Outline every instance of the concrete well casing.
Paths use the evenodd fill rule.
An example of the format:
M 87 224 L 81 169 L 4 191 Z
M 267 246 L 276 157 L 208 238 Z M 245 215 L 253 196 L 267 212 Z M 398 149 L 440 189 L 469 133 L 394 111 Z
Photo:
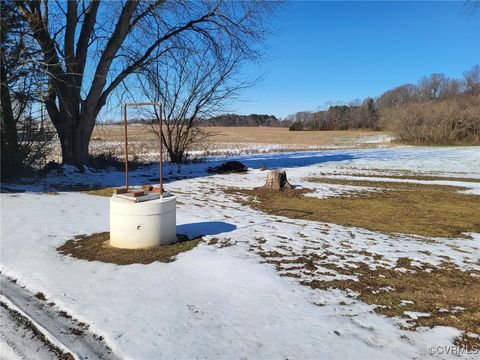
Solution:
M 176 197 L 170 193 L 159 198 L 146 201 L 137 202 L 120 197 L 114 196 L 110 199 L 110 245 L 114 247 L 132 249 L 145 248 L 160 245 L 170 244 L 176 242 Z

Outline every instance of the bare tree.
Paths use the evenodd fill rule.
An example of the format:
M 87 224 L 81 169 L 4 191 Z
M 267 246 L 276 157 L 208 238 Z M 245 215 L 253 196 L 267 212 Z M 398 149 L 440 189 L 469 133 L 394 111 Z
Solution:
M 466 93 L 471 95 L 476 96 L 480 95 L 480 65 L 476 64 L 478 65 L 473 66 L 470 70 L 464 72 L 464 78 L 465 88 Z
M 436 100 L 440 100 L 454 97 L 460 93 L 461 83 L 457 80 L 448 78 L 448 77 L 441 73 L 434 73 L 427 77 L 423 77 L 419 82 L 418 86 L 420 94 L 421 100 L 425 101 Z
M 81 168 L 88 163 L 88 146 L 97 116 L 111 95 L 129 76 L 165 54 L 166 49 L 170 48 L 177 39 L 184 38 L 192 44 L 198 41 L 207 41 L 215 51 L 222 51 L 222 44 L 229 41 L 244 50 L 252 49 L 251 45 L 262 36 L 262 18 L 269 5 L 262 2 L 199 1 L 191 2 L 158 0 L 154 1 L 139 1 L 135 0 L 102 2 L 98 0 L 56 2 L 45 0 L 16 1 L 19 10 L 29 25 L 32 34 L 42 50 L 44 68 L 48 76 L 48 89 L 43 97 L 49 116 L 57 131 L 61 142 L 63 162 L 74 164 Z
M 157 119 L 154 123 L 154 130 L 162 139 L 172 162 L 177 163 L 185 162 L 189 151 L 197 144 L 205 140 L 209 136 L 200 126 L 200 122 L 224 110 L 226 102 L 238 96 L 241 90 L 252 85 L 255 81 L 239 75 L 239 71 L 245 62 L 252 59 L 252 54 L 244 49 L 239 48 L 233 43 L 223 44 L 221 53 L 216 51 L 206 42 L 198 42 L 193 46 L 186 41 L 179 43 L 160 59 L 148 65 L 142 75 L 147 79 L 146 85 L 142 87 L 145 95 L 150 101 L 160 101 L 163 105 L 164 130 L 161 134 L 157 125 L 159 114 L 155 114 Z
M 1 85 L 0 89 L 1 97 L 1 141 L 2 163 L 2 173 L 11 173 L 14 169 L 22 167 L 21 155 L 16 132 L 15 100 L 14 97 L 15 84 L 20 77 L 28 75 L 22 65 L 25 56 L 24 45 L 21 40 L 21 34 L 22 24 L 11 3 L 1 1 L 2 25 L 0 29 L 0 42 L 1 46 L 0 61 L 0 65 Z
M 359 118 L 359 122 L 358 127 L 361 128 L 370 128 L 375 130 L 379 130 L 379 116 L 376 101 L 372 98 L 366 98 L 363 102 L 360 112 L 356 117 Z
M 40 55 L 39 50 L 27 35 L 27 30 L 12 1 L 1 1 L 2 26 L 0 30 L 1 46 L 0 62 L 1 84 L 1 164 L 2 178 L 11 178 L 22 175 L 36 165 L 41 166 L 49 149 L 48 145 L 53 135 L 48 130 L 46 122 L 38 105 L 38 94 L 41 89 L 44 78 L 41 73 L 37 61 Z
M 377 99 L 377 103 L 380 109 L 384 108 L 393 107 L 399 105 L 406 104 L 415 100 L 418 96 L 418 89 L 415 85 L 411 84 L 405 84 L 390 90 L 389 90 L 384 93 Z

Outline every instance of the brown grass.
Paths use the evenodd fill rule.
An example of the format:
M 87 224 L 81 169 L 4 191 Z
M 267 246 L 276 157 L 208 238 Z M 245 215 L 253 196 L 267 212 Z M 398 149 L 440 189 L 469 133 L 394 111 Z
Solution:
M 325 183 L 378 187 L 383 190 L 368 192 L 357 192 L 353 195 L 346 195 L 321 199 L 313 197 L 304 196 L 308 190 L 298 190 L 279 192 L 271 192 L 258 189 L 250 190 L 226 190 L 227 193 L 236 193 L 250 196 L 245 200 L 239 200 L 254 208 L 272 214 L 337 224 L 345 226 L 353 226 L 386 233 L 403 233 L 427 236 L 462 237 L 464 232 L 480 232 L 480 219 L 478 215 L 480 207 L 480 196 L 457 193 L 458 188 L 447 186 L 442 186 L 402 183 L 396 183 L 317 178 L 313 180 Z
M 395 190 L 416 191 L 414 190 L 441 193 L 447 192 L 454 193 L 468 189 L 465 187 L 454 186 L 446 185 L 434 185 L 418 183 L 403 182 L 399 182 L 383 180 L 376 181 L 372 176 L 369 180 L 357 179 L 346 179 L 331 177 L 314 177 L 307 180 L 312 182 L 339 185 L 369 187 L 373 187 L 385 190 Z M 411 179 L 410 177 L 406 177 L 403 179 Z
M 352 290 L 360 295 L 349 294 L 368 304 L 379 305 L 374 309 L 377 313 L 392 317 L 400 317 L 407 320 L 408 325 L 407 329 L 414 330 L 419 326 L 451 326 L 466 332 L 480 333 L 480 272 L 475 270 L 463 271 L 448 263 L 444 263 L 437 267 L 425 263 L 420 267 L 412 266 L 410 258 L 399 258 L 391 269 L 378 264 L 374 271 L 364 262 L 343 263 L 345 266 L 340 267 L 330 261 L 330 257 L 339 255 L 326 251 L 303 254 L 295 257 L 289 256 L 287 260 L 279 251 L 263 251 L 260 247 L 257 253 L 265 259 L 267 263 L 274 264 L 282 276 L 301 278 L 299 273 L 319 275 L 319 267 L 332 270 L 336 273 L 357 279 L 329 280 L 301 280 L 302 284 L 317 289 L 339 289 L 344 291 Z M 455 344 L 471 349 L 478 348 L 480 340 L 464 335 L 455 339 Z M 382 255 L 353 249 L 349 253 L 367 256 L 374 262 L 383 259 Z M 411 320 L 404 311 L 429 313 L 430 316 Z M 289 264 L 288 270 L 283 269 L 283 264 Z M 327 276 L 332 274 L 322 273 Z
M 61 246 L 57 248 L 57 251 L 64 255 L 69 255 L 75 258 L 91 261 L 99 261 L 121 265 L 136 264 L 149 264 L 156 261 L 169 263 L 175 260 L 175 256 L 182 252 L 189 251 L 199 244 L 200 239 L 195 239 L 183 241 L 174 244 L 151 247 L 146 249 L 122 249 L 113 247 L 109 245 L 109 240 L 110 236 L 109 232 L 103 232 L 90 235 L 81 235 L 72 240 L 69 240 Z M 184 235 L 180 237 L 185 239 Z
M 123 125 L 104 125 L 100 124 L 95 126 L 92 136 L 92 140 L 115 141 L 124 141 L 124 129 Z M 128 138 L 133 141 L 138 140 L 158 140 L 158 138 L 152 130 L 151 125 L 139 124 L 128 124 Z
M 311 146 L 341 145 L 349 141 L 353 141 L 362 137 L 386 134 L 389 133 L 364 130 L 328 131 L 301 131 L 293 132 L 285 128 L 253 127 L 210 127 L 204 129 L 214 136 L 213 140 L 219 142 L 236 144 L 240 143 L 263 144 L 281 144 L 288 145 Z
M 426 175 L 417 175 L 413 174 L 403 175 L 377 175 L 379 174 L 372 175 L 368 175 L 349 173 L 348 176 L 359 177 L 373 177 L 378 178 L 401 179 L 413 180 L 428 181 L 441 181 L 464 182 L 471 182 L 478 183 L 480 182 L 480 178 L 453 177 L 440 176 Z
M 88 190 L 82 191 L 83 193 L 91 195 L 100 196 L 110 197 L 113 195 L 115 188 L 113 187 L 107 187 L 105 188 L 92 189 Z
M 315 288 L 325 289 L 334 288 L 345 290 L 349 289 L 359 293 L 359 299 L 366 303 L 377 305 L 375 311 L 383 315 L 407 318 L 412 330 L 420 326 L 432 327 L 437 326 L 451 326 L 466 332 L 480 333 L 480 271 L 462 271 L 449 265 L 445 265 L 437 268 L 425 265 L 423 269 L 413 268 L 407 265 L 411 272 L 401 272 L 397 270 L 406 266 L 405 261 L 400 261 L 395 268 L 389 269 L 379 267 L 375 270 L 370 269 L 366 264 L 358 263 L 356 269 L 334 268 L 341 274 L 358 276 L 358 280 L 304 281 L 303 284 Z M 480 339 L 463 336 L 456 339 L 455 344 L 469 348 L 479 347 Z M 410 320 L 404 311 L 411 311 L 429 313 L 430 316 Z M 401 303 L 406 300 L 414 303 Z M 406 261 L 410 264 L 410 259 L 401 259 Z
M 381 111 L 381 120 L 383 127 L 394 131 L 398 140 L 407 143 L 418 145 L 461 145 L 463 144 L 476 145 L 480 144 L 480 96 L 465 96 L 439 101 L 433 101 L 418 103 L 410 103 L 399 106 L 387 108 Z

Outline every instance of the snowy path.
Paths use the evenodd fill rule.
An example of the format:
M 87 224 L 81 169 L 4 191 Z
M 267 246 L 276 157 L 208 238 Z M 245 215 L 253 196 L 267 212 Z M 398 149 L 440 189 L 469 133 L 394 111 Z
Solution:
M 296 279 L 281 277 L 273 265 L 267 264 L 250 249 L 261 237 L 265 250 L 280 250 L 287 245 L 295 252 L 329 250 L 341 254 L 340 243 L 348 243 L 360 252 L 364 249 L 383 255 L 387 262 L 394 262 L 401 256 L 436 264 L 447 254 L 459 266 L 476 268 L 480 254 L 480 237 L 476 235 L 470 240 L 461 240 L 462 251 L 467 251 L 472 263 L 465 262 L 465 254 L 452 248 L 453 239 L 437 239 L 429 243 L 408 235 L 393 237 L 361 229 L 299 220 L 295 221 L 258 212 L 240 205 L 223 194 L 221 187 L 255 187 L 263 183 L 266 174 L 258 169 L 263 164 L 285 168 L 291 180 L 297 184 L 320 172 L 333 172 L 356 167 L 415 170 L 479 178 L 480 158 L 478 148 L 444 148 L 432 149 L 401 148 L 382 150 L 256 155 L 246 156 L 239 159 L 254 169 L 250 173 L 219 176 L 205 176 L 205 168 L 215 162 L 182 167 L 182 173 L 196 178 L 168 182 L 167 189 L 178 193 L 177 232 L 206 236 L 206 241 L 187 253 L 180 254 L 175 262 L 124 266 L 79 260 L 59 255 L 56 248 L 76 235 L 108 231 L 108 198 L 68 192 L 52 195 L 30 192 L 18 194 L 1 194 L 2 224 L 2 274 L 14 278 L 31 293 L 41 292 L 60 309 L 91 326 L 89 330 L 101 336 L 119 357 L 130 359 L 208 359 L 212 358 L 297 359 L 370 359 L 418 359 L 429 356 L 428 345 L 450 345 L 452 338 L 461 334 L 457 329 L 440 327 L 410 332 L 399 329 L 398 320 L 377 315 L 371 306 L 356 300 L 337 290 L 315 290 L 299 285 Z M 74 174 L 47 178 L 44 183 L 23 187 L 27 190 L 38 191 L 52 186 L 80 182 L 97 182 L 102 185 L 121 184 L 123 173 L 112 172 L 97 174 Z M 132 182 L 139 183 L 155 175 L 157 170 L 142 169 L 132 174 Z M 219 244 L 232 244 L 227 247 L 206 245 L 213 238 L 219 238 Z M 333 187 L 323 192 L 333 194 L 341 188 Z M 41 319 L 42 327 L 51 320 Z M 356 260 L 364 260 L 359 254 Z
M 49 304 L 39 299 L 20 286 L 13 280 L 0 275 L 0 293 L 1 317 L 0 336 L 4 344 L 20 359 L 51 359 L 56 357 L 61 358 L 90 359 L 118 359 L 100 337 L 88 330 L 88 325 L 77 321 L 68 314 L 59 311 L 54 304 Z
M 35 325 L 31 325 L 30 322 L 26 323 L 26 318 L 20 316 L 18 312 L 10 307 L 2 301 L 0 301 L 0 320 L 1 318 L 0 344 L 2 359 L 11 360 L 22 359 L 26 360 L 35 358 L 40 360 L 45 359 L 49 359 L 57 355 L 51 350 L 54 345 L 49 341 L 40 336 L 44 335 Z

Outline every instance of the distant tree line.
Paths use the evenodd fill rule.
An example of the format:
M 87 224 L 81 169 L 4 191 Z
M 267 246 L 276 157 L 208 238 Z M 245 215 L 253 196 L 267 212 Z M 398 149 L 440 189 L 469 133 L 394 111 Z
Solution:
M 239 115 L 235 114 L 223 114 L 217 116 L 211 117 L 202 121 L 202 125 L 207 126 L 251 126 L 256 127 L 260 126 L 277 127 L 286 126 L 281 120 L 277 118 L 273 115 L 261 114 Z
M 291 131 L 312 130 L 337 130 L 358 129 L 362 128 L 367 129 L 374 129 L 379 130 L 379 115 L 375 100 L 371 98 L 367 98 L 359 105 L 355 104 L 347 105 L 339 105 L 331 106 L 326 110 L 314 112 L 303 111 L 287 116 L 286 121 L 290 124 L 289 128 Z
M 393 131 L 399 141 L 415 144 L 480 144 L 480 65 L 476 65 L 464 73 L 462 79 L 452 79 L 441 73 L 435 73 L 420 79 L 417 84 L 405 84 L 387 91 L 375 99 L 369 98 L 346 105 L 340 105 L 330 106 L 327 110 L 317 111 L 303 111 L 287 116 L 286 121 L 291 131 L 314 130 L 335 130 L 358 129 L 389 130 Z
M 258 127 L 262 126 L 267 127 L 287 127 L 291 124 L 284 119 L 278 118 L 273 115 L 263 114 L 259 114 L 241 115 L 228 113 L 201 119 L 198 120 L 199 126 L 214 127 Z M 151 124 L 152 120 L 148 118 L 133 117 L 128 119 L 130 124 Z M 110 120 L 104 122 L 110 124 L 123 124 L 123 121 L 116 121 Z

